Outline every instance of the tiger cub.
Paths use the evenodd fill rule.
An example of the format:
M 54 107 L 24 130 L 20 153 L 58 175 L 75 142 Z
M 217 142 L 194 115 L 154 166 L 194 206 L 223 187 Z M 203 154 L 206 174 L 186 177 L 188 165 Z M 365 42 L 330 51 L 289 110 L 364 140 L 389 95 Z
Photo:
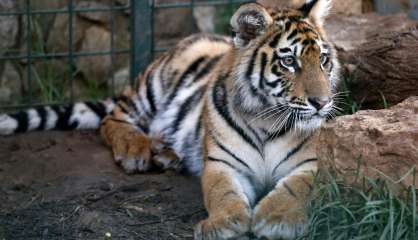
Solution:
M 134 91 L 128 90 L 120 97 L 99 102 L 82 102 L 66 106 L 46 106 L 0 117 L 0 132 L 4 135 L 31 130 L 99 128 L 104 141 L 111 147 L 115 160 L 127 173 L 144 172 L 156 167 L 181 171 L 201 176 L 205 206 L 210 216 L 195 227 L 195 239 L 237 239 L 251 235 L 261 238 L 274 239 L 293 239 L 303 234 L 307 223 L 305 206 L 307 197 L 312 189 L 313 176 L 317 169 L 317 160 L 313 148 L 312 134 L 333 112 L 335 108 L 333 99 L 338 78 L 339 65 L 332 44 L 328 42 L 323 27 L 323 20 L 330 6 L 329 0 L 310 0 L 298 9 L 267 9 L 255 3 L 242 5 L 231 18 L 231 25 L 235 35 L 233 39 L 215 35 L 194 35 L 183 40 L 177 46 L 154 61 L 138 79 L 138 86 Z

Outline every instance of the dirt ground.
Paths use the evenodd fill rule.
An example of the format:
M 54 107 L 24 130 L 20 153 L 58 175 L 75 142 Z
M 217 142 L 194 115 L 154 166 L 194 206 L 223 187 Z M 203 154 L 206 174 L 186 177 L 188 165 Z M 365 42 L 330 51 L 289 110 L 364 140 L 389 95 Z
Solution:
M 202 202 L 200 184 L 197 178 L 182 176 L 170 172 L 139 175 L 127 175 L 113 163 L 110 151 L 103 145 L 96 132 L 36 132 L 9 137 L 0 137 L 0 240 L 63 239 L 192 239 L 193 226 L 206 215 Z

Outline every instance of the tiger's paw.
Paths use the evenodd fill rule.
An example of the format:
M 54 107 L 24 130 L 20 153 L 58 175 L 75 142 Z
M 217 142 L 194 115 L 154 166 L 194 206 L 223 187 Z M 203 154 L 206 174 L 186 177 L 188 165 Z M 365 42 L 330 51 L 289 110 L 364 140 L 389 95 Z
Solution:
M 112 148 L 115 162 L 121 165 L 124 170 L 128 173 L 143 172 L 148 171 L 152 165 L 152 142 L 149 137 L 144 134 L 137 131 L 131 125 L 117 121 L 111 118 L 104 119 L 103 125 L 100 130 L 101 131 L 101 135 L 106 144 Z
M 305 209 L 299 208 L 293 204 L 286 205 L 279 202 L 274 203 L 264 199 L 254 210 L 254 216 L 252 220 L 251 229 L 254 235 L 262 239 L 277 239 L 292 240 L 303 235 L 307 228 L 307 218 Z
M 125 137 L 121 139 L 115 140 L 112 146 L 115 161 L 122 166 L 122 168 L 128 173 L 145 172 L 151 169 L 152 163 L 152 158 L 150 141 L 147 136 L 140 133 L 132 133 Z
M 250 222 L 250 214 L 242 214 L 228 215 L 221 214 L 211 217 L 202 221 L 195 227 L 194 236 L 194 240 L 212 240 L 235 239 L 248 239 L 247 234 L 249 232 Z
M 173 170 L 178 172 L 183 169 L 182 168 L 181 159 L 173 149 L 168 147 L 167 146 L 162 140 L 161 138 L 153 138 L 152 143 L 152 149 L 153 157 L 152 157 L 154 165 L 163 170 L 167 170 L 168 169 Z

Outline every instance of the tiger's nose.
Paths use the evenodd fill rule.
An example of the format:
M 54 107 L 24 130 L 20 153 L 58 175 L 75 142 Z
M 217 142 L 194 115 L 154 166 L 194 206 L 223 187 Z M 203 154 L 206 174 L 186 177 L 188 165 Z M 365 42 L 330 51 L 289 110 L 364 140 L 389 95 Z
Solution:
M 318 110 L 320 110 L 326 105 L 330 102 L 330 98 L 326 97 L 308 97 L 308 102 L 314 107 Z

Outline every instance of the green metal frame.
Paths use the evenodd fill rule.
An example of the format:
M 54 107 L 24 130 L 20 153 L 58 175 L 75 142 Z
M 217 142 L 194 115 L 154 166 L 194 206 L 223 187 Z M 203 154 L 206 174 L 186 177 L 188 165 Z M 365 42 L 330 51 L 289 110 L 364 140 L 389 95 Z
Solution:
M 33 76 L 32 65 L 34 60 L 39 59 L 68 59 L 70 86 L 70 102 L 75 101 L 73 84 L 74 84 L 75 65 L 76 59 L 80 57 L 92 56 L 111 55 L 112 75 L 114 74 L 115 56 L 121 54 L 130 54 L 130 73 L 131 85 L 136 77 L 152 60 L 156 52 L 164 51 L 167 49 L 155 49 L 154 42 L 153 19 L 155 9 L 183 8 L 193 8 L 197 6 L 215 6 L 239 4 L 253 1 L 249 0 L 215 0 L 205 1 L 189 0 L 188 2 L 159 4 L 155 4 L 155 0 L 131 0 L 129 5 L 119 6 L 114 5 L 104 8 L 76 8 L 73 0 L 68 0 L 67 9 L 61 9 L 31 10 L 31 0 L 25 0 L 25 10 L 21 11 L 0 12 L 0 17 L 9 16 L 20 16 L 25 17 L 27 22 L 26 30 L 29 35 L 32 31 L 32 16 L 42 14 L 68 14 L 69 22 L 69 27 L 68 52 L 48 53 L 40 54 L 32 52 L 32 38 L 27 36 L 26 43 L 27 53 L 14 55 L 11 53 L 0 56 L 0 61 L 11 60 L 21 60 L 23 59 L 27 61 L 27 103 L 18 105 L 8 106 L 0 106 L 0 110 L 12 109 L 49 104 L 64 104 L 64 102 L 33 103 Z M 82 12 L 111 12 L 110 21 L 111 34 L 110 51 L 78 52 L 73 49 L 73 19 L 75 14 Z M 130 24 L 131 40 L 129 49 L 116 49 L 114 45 L 115 31 L 115 25 L 114 14 L 119 11 L 130 11 L 131 15 Z M 112 79 L 111 88 L 114 89 L 114 79 Z M 113 90 L 110 94 L 114 94 Z

